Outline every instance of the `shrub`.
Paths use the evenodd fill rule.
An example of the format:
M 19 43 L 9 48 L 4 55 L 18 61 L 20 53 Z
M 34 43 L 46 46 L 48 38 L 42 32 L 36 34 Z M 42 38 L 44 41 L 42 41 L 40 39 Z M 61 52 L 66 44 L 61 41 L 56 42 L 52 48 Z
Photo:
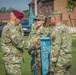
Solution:
M 0 21 L 0 26 L 4 24 L 2 23 L 4 22 Z

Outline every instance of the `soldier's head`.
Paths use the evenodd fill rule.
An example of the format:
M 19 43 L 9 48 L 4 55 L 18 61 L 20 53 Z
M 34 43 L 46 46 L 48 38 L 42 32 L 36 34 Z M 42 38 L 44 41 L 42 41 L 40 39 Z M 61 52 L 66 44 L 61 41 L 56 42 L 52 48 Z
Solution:
M 16 25 L 18 25 L 23 17 L 24 17 L 24 15 L 21 11 L 15 10 L 13 10 L 10 15 L 10 20 Z
M 62 12 L 59 10 L 55 10 L 53 11 L 52 11 L 48 17 L 50 19 L 50 23 L 54 25 L 56 25 L 60 22 L 62 21 Z
M 43 15 L 37 15 L 35 18 L 36 25 L 39 26 L 43 25 L 45 22 L 45 16 Z

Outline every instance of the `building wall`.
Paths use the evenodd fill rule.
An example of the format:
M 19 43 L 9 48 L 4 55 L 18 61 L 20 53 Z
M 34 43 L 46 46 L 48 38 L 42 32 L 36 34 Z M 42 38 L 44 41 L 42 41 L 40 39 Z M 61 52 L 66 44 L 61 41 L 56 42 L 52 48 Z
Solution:
M 76 27 L 76 14 L 75 16 L 76 11 L 76 7 L 75 6 L 74 11 L 70 12 L 68 12 L 66 7 L 67 3 L 67 0 L 54 0 L 54 10 L 58 10 L 57 9 L 62 11 L 62 15 L 63 21 L 64 23 L 71 27 Z
M 40 0 L 38 3 L 37 7 L 38 13 L 39 14 L 41 14 L 45 15 L 47 17 L 50 13 L 52 10 L 61 10 L 62 12 L 62 19 L 64 23 L 68 26 L 74 28 L 72 27 L 76 27 L 76 14 L 75 16 L 76 12 L 76 8 L 75 6 L 74 11 L 70 12 L 68 12 L 66 7 L 67 3 L 67 0 L 48 0 L 42 1 Z M 49 21 L 47 21 L 46 24 L 47 27 L 49 25 Z M 46 9 L 48 9 L 48 12 L 46 12 Z M 40 7 L 41 9 L 41 13 L 40 12 Z M 34 8 L 33 6 L 33 10 L 34 12 Z M 46 2 L 45 3 L 45 1 L 46 1 Z M 50 9 L 51 9 L 51 10 L 50 11 Z
M 38 12 L 38 14 L 43 14 L 41 13 L 40 13 L 40 9 L 41 7 L 41 11 L 42 13 L 42 5 L 41 1 L 40 1 L 37 6 Z
M 51 0 L 44 2 L 39 1 L 37 8 L 38 6 L 37 10 L 38 8 L 38 14 L 40 14 L 45 15 L 46 19 L 50 13 L 53 9 L 53 4 Z M 50 24 L 49 20 L 47 20 L 44 26 L 49 26 L 49 22 Z
M 46 18 L 49 14 L 51 10 L 52 12 L 52 8 L 53 6 L 51 0 L 44 2 L 39 1 L 38 6 L 38 14 L 42 14 L 46 16 Z

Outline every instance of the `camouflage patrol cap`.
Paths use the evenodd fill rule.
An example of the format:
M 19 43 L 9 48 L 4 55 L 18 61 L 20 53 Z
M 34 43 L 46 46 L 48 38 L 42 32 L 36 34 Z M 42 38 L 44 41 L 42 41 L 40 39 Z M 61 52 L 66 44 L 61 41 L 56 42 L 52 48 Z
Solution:
M 50 18 L 52 15 L 61 15 L 63 13 L 59 10 L 56 10 L 52 11 L 48 17 Z
M 35 18 L 35 20 L 45 20 L 45 16 L 43 15 L 37 15 Z

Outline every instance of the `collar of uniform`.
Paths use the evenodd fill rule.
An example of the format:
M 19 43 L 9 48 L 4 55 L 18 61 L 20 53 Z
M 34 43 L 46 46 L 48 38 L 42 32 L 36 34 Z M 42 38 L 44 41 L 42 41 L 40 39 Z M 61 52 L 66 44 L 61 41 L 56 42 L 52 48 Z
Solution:
M 9 25 L 16 26 L 12 24 L 13 23 L 8 22 Z
M 62 22 L 61 22 L 57 24 L 56 27 L 59 26 L 61 26 Z

